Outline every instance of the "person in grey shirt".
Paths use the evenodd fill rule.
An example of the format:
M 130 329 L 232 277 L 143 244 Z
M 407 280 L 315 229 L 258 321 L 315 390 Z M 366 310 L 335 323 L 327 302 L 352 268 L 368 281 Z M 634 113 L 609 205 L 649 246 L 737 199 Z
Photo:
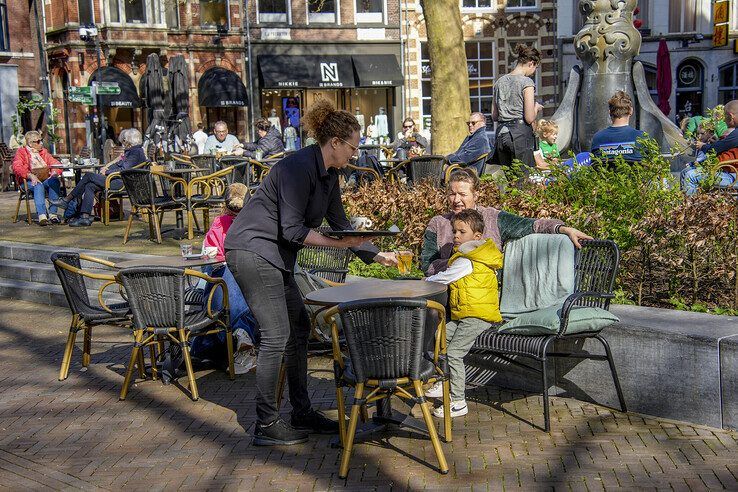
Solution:
M 243 155 L 243 146 L 235 136 L 228 133 L 228 127 L 226 123 L 222 121 L 217 121 L 214 126 L 214 135 L 209 136 L 205 143 L 203 151 L 204 154 L 213 154 L 217 153 L 233 155 Z
M 495 150 L 492 160 L 504 167 L 509 167 L 514 159 L 518 159 L 530 167 L 535 167 L 535 161 L 533 153 L 536 148 L 536 143 L 532 125 L 543 106 L 535 101 L 535 83 L 530 77 L 534 75 L 540 62 L 541 57 L 538 49 L 523 44 L 516 46 L 517 64 L 513 70 L 499 79 L 495 85 L 493 93 L 493 108 L 492 119 L 498 123 Z

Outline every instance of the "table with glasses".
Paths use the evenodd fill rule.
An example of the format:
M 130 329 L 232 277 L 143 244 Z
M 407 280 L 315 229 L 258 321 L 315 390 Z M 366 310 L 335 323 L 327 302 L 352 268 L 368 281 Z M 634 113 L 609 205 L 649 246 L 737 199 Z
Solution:
M 306 295 L 306 300 L 311 303 L 324 306 L 333 306 L 343 303 L 360 300 L 371 300 L 387 298 L 423 298 L 435 301 L 445 306 L 447 295 L 447 285 L 423 280 L 389 280 L 371 279 L 348 283 L 343 285 L 316 290 Z M 356 430 L 356 440 L 383 429 L 388 424 L 411 429 L 427 435 L 425 425 L 410 415 L 403 414 L 392 409 L 390 397 L 377 401 L 377 410 L 371 422 Z M 435 315 L 429 312 L 426 322 L 425 341 L 425 347 L 432 351 L 438 319 Z M 340 447 L 340 438 L 335 438 L 330 442 L 333 447 Z
M 118 269 L 141 267 L 155 267 L 190 268 L 214 265 L 223 263 L 222 261 L 206 256 L 187 258 L 180 256 L 161 256 L 127 260 L 117 263 L 113 266 Z

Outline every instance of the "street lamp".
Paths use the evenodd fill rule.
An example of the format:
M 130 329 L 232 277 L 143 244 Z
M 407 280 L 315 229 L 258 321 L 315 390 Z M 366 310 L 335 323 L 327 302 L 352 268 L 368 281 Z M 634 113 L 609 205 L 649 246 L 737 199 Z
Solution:
M 94 41 L 96 50 L 97 62 L 97 67 L 99 80 L 96 80 L 98 86 L 102 83 L 103 74 L 101 64 L 101 49 L 98 28 L 92 24 L 87 24 L 79 28 L 80 39 L 86 42 Z M 102 149 L 107 137 L 105 119 L 101 99 L 97 94 L 95 86 L 93 84 L 92 92 L 96 99 L 96 110 L 98 117 L 98 122 L 100 126 L 100 138 L 99 146 L 96 147 L 98 157 L 102 159 Z

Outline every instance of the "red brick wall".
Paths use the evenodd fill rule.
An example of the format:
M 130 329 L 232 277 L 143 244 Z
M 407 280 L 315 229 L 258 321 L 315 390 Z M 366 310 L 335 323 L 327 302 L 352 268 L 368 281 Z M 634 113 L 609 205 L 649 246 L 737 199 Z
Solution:
M 12 0 L 7 3 L 8 27 L 10 42 L 10 52 L 23 54 L 20 56 L 11 58 L 7 60 L 3 59 L 2 63 L 18 64 L 18 79 L 19 87 L 23 90 L 33 90 L 40 91 L 39 74 L 40 73 L 37 41 L 34 12 L 28 5 L 28 1 Z

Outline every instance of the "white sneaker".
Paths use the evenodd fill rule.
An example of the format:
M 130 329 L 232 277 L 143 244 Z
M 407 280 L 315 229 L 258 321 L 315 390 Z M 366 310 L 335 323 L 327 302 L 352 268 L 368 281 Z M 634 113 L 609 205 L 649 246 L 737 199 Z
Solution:
M 443 387 L 441 381 L 437 381 L 434 385 L 427 389 L 424 393 L 426 397 L 435 398 L 441 398 L 443 395 Z
M 233 334 L 236 338 L 236 351 L 239 352 L 245 351 L 250 349 L 254 347 L 254 342 L 246 331 L 240 328 L 235 330 Z
M 452 418 L 466 415 L 468 412 L 468 407 L 465 400 L 460 400 L 458 401 L 451 401 L 450 408 L 450 415 Z M 444 418 L 444 408 L 445 407 L 441 406 L 433 410 L 433 415 L 439 418 Z
M 48 219 L 46 214 L 39 214 L 38 217 L 38 224 L 41 226 L 46 226 L 48 223 Z
M 234 370 L 235 374 L 239 375 L 247 373 L 256 367 L 256 354 L 249 350 L 245 351 L 234 353 Z

